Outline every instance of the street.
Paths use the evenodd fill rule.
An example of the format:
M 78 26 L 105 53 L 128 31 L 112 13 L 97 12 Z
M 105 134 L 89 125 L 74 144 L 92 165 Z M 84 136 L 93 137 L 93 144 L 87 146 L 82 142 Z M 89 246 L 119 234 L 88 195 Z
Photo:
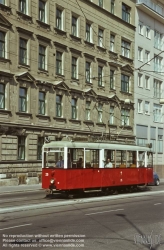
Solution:
M 81 197 L 70 199 L 64 199 L 64 197 L 56 196 L 52 198 L 46 198 L 44 190 L 21 192 L 0 194 L 0 201 L 1 207 L 0 212 L 0 222 L 1 249 L 24 248 L 28 250 L 33 249 L 87 249 L 91 250 L 96 249 L 127 250 L 147 249 L 162 250 L 164 247 L 164 204 L 163 200 L 164 190 L 164 184 L 161 183 L 159 187 L 149 186 L 146 191 L 132 193 L 104 196 L 95 196 Z

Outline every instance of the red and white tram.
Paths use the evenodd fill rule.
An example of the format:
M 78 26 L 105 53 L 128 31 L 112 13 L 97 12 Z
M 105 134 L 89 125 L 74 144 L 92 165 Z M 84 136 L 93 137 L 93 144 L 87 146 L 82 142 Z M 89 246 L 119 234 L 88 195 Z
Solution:
M 139 185 L 144 185 L 153 181 L 153 174 L 152 153 L 150 152 L 150 148 L 130 145 L 103 143 L 95 142 L 96 143 L 83 142 L 59 141 L 55 141 L 43 145 L 42 166 L 42 188 L 54 193 L 54 191 L 63 192 L 67 194 L 73 194 L 79 192 L 85 192 L 97 190 L 105 191 L 122 188 L 128 188 L 135 187 Z M 110 158 L 111 164 L 111 168 L 106 168 L 106 160 Z

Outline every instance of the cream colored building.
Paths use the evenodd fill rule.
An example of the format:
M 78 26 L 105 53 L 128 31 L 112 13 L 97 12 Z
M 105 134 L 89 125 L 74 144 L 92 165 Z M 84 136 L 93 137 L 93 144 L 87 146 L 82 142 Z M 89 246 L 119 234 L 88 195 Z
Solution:
M 133 144 L 135 140 L 133 128 L 134 124 L 134 80 L 133 69 L 135 29 L 135 1 L 126 0 L 122 1 L 96 0 L 91 1 L 87 0 L 57 0 L 53 1 L 0 0 L 0 7 L 0 137 L 0 185 L 10 184 L 36 181 L 41 171 L 41 148 L 45 138 L 60 140 L 65 136 L 86 138 L 91 137 L 101 140 L 116 141 Z

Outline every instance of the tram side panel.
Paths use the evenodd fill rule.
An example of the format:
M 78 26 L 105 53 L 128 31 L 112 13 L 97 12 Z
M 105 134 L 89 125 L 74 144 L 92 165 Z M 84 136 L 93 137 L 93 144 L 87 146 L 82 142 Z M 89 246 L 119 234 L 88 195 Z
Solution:
M 43 168 L 42 175 L 42 187 L 46 189 L 50 188 L 50 180 L 54 180 L 54 187 L 59 190 L 66 190 L 79 189 L 92 188 L 105 187 L 114 186 L 137 185 L 142 184 L 146 184 L 153 181 L 153 168 L 140 168 L 126 169 L 128 168 L 122 169 L 58 169 L 52 170 L 54 169 Z

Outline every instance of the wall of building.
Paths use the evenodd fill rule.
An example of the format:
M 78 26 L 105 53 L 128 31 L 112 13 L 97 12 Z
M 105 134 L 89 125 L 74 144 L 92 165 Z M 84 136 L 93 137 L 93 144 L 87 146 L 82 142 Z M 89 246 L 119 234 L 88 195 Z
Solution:
M 11 0 L 9 5 L 8 1 L 6 5 L 0 4 L 1 9 L 0 16 L 0 32 L 5 33 L 5 57 L 0 57 L 0 82 L 5 88 L 5 107 L 0 109 L 1 160 L 0 169 L 1 177 L 10 172 L 10 177 L 19 177 L 20 183 L 29 176 L 35 176 L 40 175 L 41 169 L 41 161 L 38 157 L 38 138 L 48 136 L 53 140 L 55 138 L 59 140 L 65 135 L 87 137 L 88 135 L 100 137 L 102 133 L 113 136 L 113 140 L 117 139 L 124 142 L 134 143 L 134 133 L 133 129 L 134 121 L 133 95 L 134 89 L 133 62 L 134 58 L 135 18 L 134 20 L 135 6 L 134 1 L 115 1 L 114 14 L 111 14 L 111 6 L 108 1 L 104 1 L 104 8 L 98 7 L 98 1 L 79 1 L 81 9 L 75 0 L 69 1 L 46 1 L 46 17 L 44 22 L 39 20 L 38 13 L 39 12 L 38 1 L 28 1 L 27 12 L 25 15 L 19 10 L 18 1 Z M 27 91 L 27 108 L 25 112 L 20 112 L 19 107 L 19 91 L 21 87 Z M 20 63 L 20 38 L 27 41 L 27 62 L 24 64 Z M 45 69 L 38 69 L 39 45 L 46 47 L 45 62 Z M 19 137 L 25 137 L 25 158 L 18 160 Z M 125 92 L 121 91 L 121 74 L 129 75 L 129 91 Z M 122 20 L 122 3 L 128 4 L 130 12 L 130 23 Z M 45 114 L 38 114 L 39 105 L 39 92 L 45 93 Z M 62 117 L 56 117 L 56 95 L 62 96 Z M 121 40 L 127 41 L 130 45 L 130 57 L 122 56 Z M 62 74 L 56 74 L 56 60 L 57 52 L 62 52 Z M 121 109 L 125 109 L 129 110 L 130 115 L 128 124 L 121 125 Z M 73 97 L 77 100 L 77 115 L 76 119 L 71 119 L 71 101 Z M 72 56 L 77 58 L 78 75 L 77 79 L 72 78 Z M 78 33 L 77 37 L 71 34 L 71 30 L 72 16 L 77 17 Z M 56 28 L 56 9 L 62 10 L 62 30 Z M 91 63 L 91 78 L 89 83 L 86 82 L 85 70 L 85 65 L 86 61 Z M 91 25 L 91 42 L 86 42 L 86 18 Z M 103 67 L 102 86 L 98 86 L 98 66 Z M 86 121 L 86 100 L 91 102 L 90 110 L 91 114 L 90 119 Z M 98 46 L 98 30 L 103 29 L 103 39 L 102 46 Z M 110 70 L 114 70 L 114 88 L 110 89 Z M 110 36 L 112 33 L 115 37 L 114 46 L 114 51 L 110 51 Z M 113 124 L 109 124 L 110 114 L 110 107 L 114 107 Z M 102 104 L 102 120 L 98 121 L 98 105 Z M 130 100 L 129 104 L 125 104 L 126 99 Z
M 159 18 L 158 13 L 153 10 L 149 8 L 147 12 L 146 2 L 144 6 L 141 1 L 137 1 L 138 3 L 136 9 L 136 17 L 135 54 L 135 68 L 137 69 L 141 67 L 141 70 L 136 70 L 135 74 L 135 119 L 136 135 L 137 143 L 139 144 L 154 143 L 152 150 L 154 151 L 154 163 L 155 169 L 163 179 L 164 173 L 164 167 L 163 162 L 164 162 L 163 131 L 164 130 L 163 123 L 163 106 L 161 106 L 161 119 L 159 120 L 155 118 L 155 114 L 154 105 L 160 105 L 160 99 L 163 98 L 163 89 L 164 73 L 160 73 L 155 69 L 154 60 L 154 55 L 158 55 L 162 58 L 161 66 L 162 66 L 160 71 L 163 72 L 164 59 L 163 46 L 164 37 L 163 36 L 164 20 L 164 16 Z M 162 35 L 161 40 L 162 38 L 161 46 L 157 49 L 155 45 L 155 32 L 157 31 Z M 161 86 L 160 95 L 155 94 L 155 88 L 154 83 L 156 80 L 160 82 Z M 143 57 L 141 61 L 139 58 L 138 51 L 138 47 L 142 48 L 143 52 Z M 150 52 L 149 58 L 150 62 L 146 64 L 145 50 Z M 150 29 L 149 37 L 146 37 L 146 27 L 149 27 Z M 145 110 L 145 102 L 149 102 L 149 111 Z M 146 87 L 146 77 L 150 78 L 149 79 L 149 88 Z M 142 33 L 140 35 L 139 24 L 143 24 Z M 138 76 L 140 73 L 142 76 L 142 81 L 140 85 Z M 139 132 L 139 127 L 142 128 L 143 125 L 143 130 L 146 133 L 142 133 L 141 129 Z M 142 102 L 142 106 L 140 110 L 138 102 Z M 164 9 L 164 5 L 160 2 L 160 6 Z M 156 0 L 150 2 L 157 4 Z

